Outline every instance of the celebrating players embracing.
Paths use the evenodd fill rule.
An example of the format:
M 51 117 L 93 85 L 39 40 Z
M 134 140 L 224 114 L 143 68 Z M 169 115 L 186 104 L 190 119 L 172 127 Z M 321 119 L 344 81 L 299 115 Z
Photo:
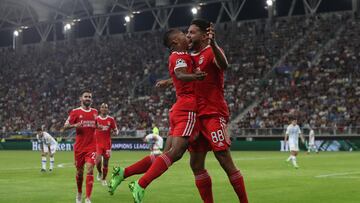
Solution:
M 114 172 L 110 189 L 111 194 L 123 179 L 131 175 L 147 172 L 137 181 L 130 183 L 129 187 L 132 192 L 135 203 L 141 203 L 144 196 L 145 188 L 155 179 L 163 174 L 173 163 L 182 158 L 182 157 L 188 146 L 189 138 L 197 134 L 195 124 L 196 126 L 196 102 L 193 81 L 205 79 L 206 73 L 199 71 L 193 74 L 192 60 L 190 56 L 187 52 L 188 42 L 185 34 L 179 30 L 175 29 L 171 29 L 164 34 L 164 43 L 172 52 L 169 58 L 169 73 L 175 86 L 177 101 L 172 107 L 169 114 L 170 124 L 170 129 L 165 151 L 165 153 L 155 158 L 151 156 L 147 157 L 131 166 L 126 168 L 124 172 L 121 168 L 117 169 L 119 173 Z M 132 173 L 128 172 L 128 169 L 132 169 Z

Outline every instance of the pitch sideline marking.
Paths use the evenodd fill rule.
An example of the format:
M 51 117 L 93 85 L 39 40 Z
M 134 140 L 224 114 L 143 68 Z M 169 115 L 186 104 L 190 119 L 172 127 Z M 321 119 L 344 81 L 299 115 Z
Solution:
M 339 173 L 327 174 L 315 176 L 317 178 L 324 178 L 328 177 L 343 176 L 356 174 L 360 174 L 360 172 L 345 172 L 343 173 Z

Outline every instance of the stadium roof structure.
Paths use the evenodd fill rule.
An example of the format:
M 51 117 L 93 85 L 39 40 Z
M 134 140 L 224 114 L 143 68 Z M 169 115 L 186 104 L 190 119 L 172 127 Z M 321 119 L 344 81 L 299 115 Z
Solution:
M 0 0 L 0 30 L 6 30 L 25 29 L 35 26 L 41 38 L 46 38 L 54 23 L 63 22 L 80 21 L 86 19 L 90 20 L 98 34 L 102 34 L 110 16 L 121 15 L 135 15 L 145 11 L 153 13 L 154 23 L 162 28 L 166 26 L 168 20 L 174 8 L 194 5 L 202 5 L 223 2 L 232 8 L 240 6 L 237 5 L 247 0 L 231 0 L 210 0 L 206 1 L 192 0 Z
M 89 21 L 95 30 L 94 35 L 102 36 L 109 25 L 109 19 L 116 16 L 129 16 L 128 20 L 132 17 L 145 13 L 151 13 L 150 17 L 152 21 L 152 25 L 151 30 L 160 29 L 169 27 L 169 20 L 175 9 L 186 7 L 190 7 L 198 8 L 212 4 L 218 4 L 219 9 L 216 13 L 218 22 L 225 18 L 229 21 L 236 21 L 246 2 L 251 0 L 0 0 L 0 31 L 7 31 L 22 30 L 30 28 L 36 30 L 42 41 L 46 41 L 50 33 L 56 29 L 56 25 L 60 24 L 63 26 L 70 23 L 75 24 L 80 21 L 84 20 Z M 302 2 L 305 12 L 311 14 L 315 13 L 323 0 L 291 0 L 291 5 L 288 11 L 288 15 L 291 16 L 297 2 Z M 269 7 L 277 1 L 282 0 L 258 0 Z M 272 9 L 268 9 L 271 17 Z M 357 2 L 360 0 L 351 0 Z

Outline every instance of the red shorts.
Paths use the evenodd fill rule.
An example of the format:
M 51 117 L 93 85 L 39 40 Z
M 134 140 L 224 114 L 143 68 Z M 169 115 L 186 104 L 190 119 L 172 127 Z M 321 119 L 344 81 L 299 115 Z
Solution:
M 96 154 L 99 155 L 103 156 L 104 158 L 109 159 L 111 155 L 111 144 L 110 146 L 102 145 L 97 145 L 96 148 Z
M 195 112 L 187 111 L 170 111 L 169 115 L 170 125 L 169 136 L 179 137 L 183 136 L 186 137 L 190 137 L 195 135 L 198 134 L 197 125 L 196 113 Z
M 81 168 L 86 164 L 84 163 L 89 163 L 93 165 L 95 165 L 95 157 L 96 153 L 94 152 L 79 152 L 75 151 L 74 155 L 75 159 L 75 164 L 76 168 Z
M 228 134 L 227 127 L 228 118 L 226 118 L 219 116 L 212 116 L 210 117 L 202 117 L 198 119 L 199 125 L 200 135 L 190 143 L 189 147 L 189 151 L 197 152 L 216 151 L 223 151 L 229 149 L 231 143 L 230 138 Z

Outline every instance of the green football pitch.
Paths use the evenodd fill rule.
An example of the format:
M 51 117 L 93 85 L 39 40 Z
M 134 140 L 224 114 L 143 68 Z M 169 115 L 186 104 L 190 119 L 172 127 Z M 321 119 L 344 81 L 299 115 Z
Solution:
M 360 152 L 325 152 L 307 155 L 302 151 L 297 158 L 301 169 L 294 169 L 284 161 L 289 153 L 281 152 L 233 152 L 233 157 L 237 165 L 241 170 L 245 178 L 249 201 L 255 203 L 296 203 L 320 202 L 333 203 L 341 203 L 360 202 Z M 40 173 L 40 153 L 29 151 L 0 151 L 0 203 L 64 203 L 75 202 L 76 187 L 75 182 L 75 169 L 73 165 L 73 154 L 69 152 L 57 152 L 55 161 L 57 166 L 53 172 Z M 189 166 L 189 157 L 186 153 L 184 158 L 176 163 L 162 176 L 151 184 L 146 190 L 144 203 L 196 203 L 201 201 L 194 183 L 194 179 Z M 207 169 L 212 177 L 215 202 L 222 203 L 229 203 L 238 202 L 227 177 L 212 154 L 208 154 L 206 163 Z M 92 199 L 92 203 L 133 203 L 127 184 L 132 180 L 136 180 L 140 176 L 134 176 L 123 182 L 113 196 L 108 195 L 106 187 L 101 186 L 100 182 L 95 181 Z M 113 164 L 128 165 L 148 154 L 147 152 L 113 152 L 110 162 L 112 168 Z

